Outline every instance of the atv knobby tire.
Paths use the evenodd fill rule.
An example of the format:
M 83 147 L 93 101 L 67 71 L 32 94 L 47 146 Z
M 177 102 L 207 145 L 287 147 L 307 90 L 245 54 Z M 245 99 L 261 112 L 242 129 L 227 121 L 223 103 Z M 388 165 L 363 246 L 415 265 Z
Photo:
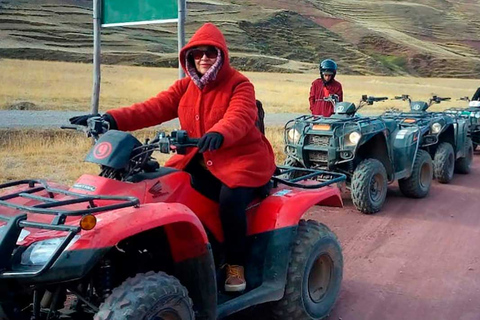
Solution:
M 401 191 L 405 196 L 413 198 L 421 198 L 426 197 L 430 189 L 431 184 L 433 177 L 433 166 L 431 157 L 427 151 L 423 150 L 418 150 L 414 162 L 412 171 L 410 177 L 398 180 L 399 186 Z
M 287 166 L 298 168 L 303 168 L 303 167 L 298 161 L 293 158 L 289 157 L 287 157 L 284 162 L 284 165 Z M 292 179 L 297 178 L 303 175 L 305 175 L 304 174 L 297 172 L 292 172 L 285 175 L 287 175 L 286 179 Z
M 187 320 L 194 319 L 194 314 L 191 300 L 188 295 L 187 289 L 174 277 L 161 272 L 156 273 L 152 271 L 145 274 L 141 273 L 132 278 L 125 280 L 119 287 L 115 288 L 110 296 L 101 305 L 98 312 L 94 317 L 94 320 L 140 320 L 161 319 L 165 318 L 170 319 Z
M 351 194 L 353 203 L 358 210 L 366 214 L 372 214 L 380 211 L 385 201 L 387 193 L 387 181 L 388 183 L 387 174 L 384 165 L 379 160 L 373 159 L 366 159 L 359 164 L 355 170 L 352 178 L 351 187 Z
M 462 174 L 466 174 L 470 173 L 471 169 L 471 164 L 473 160 L 473 152 L 474 154 L 473 144 L 471 138 L 467 138 L 465 143 L 467 143 L 465 147 L 466 153 L 465 157 L 458 158 L 455 164 L 455 171 L 458 173 Z
M 455 157 L 454 150 L 451 144 L 447 142 L 441 142 L 438 146 L 434 156 L 433 162 L 434 170 L 434 175 L 438 182 L 445 184 L 450 182 L 453 178 L 454 171 L 455 167 Z
M 322 224 L 312 220 L 307 221 L 301 220 L 299 224 L 297 236 L 293 245 L 288 271 L 284 297 L 280 300 L 269 305 L 274 319 L 291 320 L 323 319 L 328 316 L 334 305 L 339 293 L 343 275 L 343 258 L 340 245 L 334 233 L 329 228 Z

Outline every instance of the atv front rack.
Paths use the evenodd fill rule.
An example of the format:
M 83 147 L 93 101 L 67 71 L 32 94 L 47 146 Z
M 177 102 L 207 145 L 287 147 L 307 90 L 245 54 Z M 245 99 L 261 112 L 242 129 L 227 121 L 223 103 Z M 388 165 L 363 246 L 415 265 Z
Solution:
M 25 185 L 25 189 L 8 194 L 0 196 L 0 220 L 8 222 L 0 230 L 0 278 L 25 277 L 32 277 L 37 276 L 49 269 L 68 245 L 76 234 L 80 232 L 81 228 L 79 226 L 65 225 L 66 218 L 70 216 L 79 216 L 128 207 L 138 206 L 140 202 L 137 198 L 126 196 L 117 196 L 87 195 L 50 187 L 44 180 L 21 180 L 2 184 L 0 184 L 0 192 L 3 189 Z M 68 234 L 46 264 L 38 270 L 18 272 L 8 271 L 11 267 L 13 258 L 13 254 L 19 237 L 24 227 L 67 232 Z M 44 223 L 27 220 L 27 213 L 54 215 L 54 217 L 51 223 Z M 30 199 L 39 202 L 30 206 L 17 204 L 7 201 L 19 198 Z M 21 212 L 18 215 L 12 216 L 1 215 L 2 208 L 12 208 Z M 83 203 L 88 203 L 87 208 L 79 210 L 71 210 L 65 209 L 65 206 Z M 99 206 L 95 205 L 95 200 L 112 201 L 116 203 Z M 55 199 L 55 195 L 65 196 L 70 197 L 67 199 Z M 48 197 L 37 195 L 34 193 L 46 192 Z
M 279 183 L 284 184 L 288 186 L 299 188 L 308 189 L 315 189 L 324 187 L 335 183 L 342 182 L 346 180 L 346 176 L 342 173 L 332 172 L 320 170 L 304 168 L 299 168 L 287 166 L 277 166 L 277 172 L 273 175 L 272 179 L 274 183 L 274 189 L 278 186 Z M 319 182 L 319 183 L 310 184 L 300 183 L 305 180 L 311 180 Z M 295 174 L 300 174 L 300 176 L 296 176 Z

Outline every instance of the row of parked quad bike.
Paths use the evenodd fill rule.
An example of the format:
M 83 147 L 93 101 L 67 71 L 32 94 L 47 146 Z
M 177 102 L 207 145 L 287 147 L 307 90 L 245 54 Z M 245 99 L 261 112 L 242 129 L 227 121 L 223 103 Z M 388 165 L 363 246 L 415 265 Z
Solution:
M 393 110 L 379 118 L 359 117 L 355 105 L 343 102 L 335 105 L 336 113 L 331 118 L 301 117 L 286 124 L 287 152 L 293 165 L 301 165 L 308 168 L 281 166 L 272 179 L 271 190 L 263 190 L 247 209 L 248 241 L 245 271 L 248 286 L 242 294 L 231 295 L 221 290 L 225 279 L 222 267 L 224 261 L 223 234 L 216 201 L 208 197 L 188 173 L 160 166 L 152 156 L 153 151 L 185 153 L 186 148 L 197 146 L 198 140 L 189 138 L 185 131 L 175 131 L 168 135 L 161 133 L 142 143 L 129 133 L 106 129 L 101 116 L 89 119 L 87 127 L 67 127 L 84 131 L 97 141 L 85 159 L 101 167 L 99 175 L 84 174 L 71 186 L 35 179 L 10 182 L 0 185 L 0 320 L 125 319 L 220 319 L 254 306 L 276 319 L 324 319 L 331 311 L 339 294 L 343 275 L 343 255 L 337 237 L 325 224 L 301 219 L 313 205 L 342 206 L 342 199 L 337 184 L 349 180 L 352 186 L 355 204 L 366 212 L 373 212 L 382 206 L 388 181 L 398 180 L 404 193 L 419 198 L 428 192 L 432 176 L 432 161 L 456 163 L 458 171 L 468 172 L 470 166 L 473 134 L 466 124 L 472 117 L 456 110 L 449 116 L 425 112 L 428 105 L 411 102 L 413 111 L 406 114 Z M 451 167 L 440 165 L 435 171 L 438 179 L 451 180 Z M 370 104 L 383 98 L 363 97 L 359 107 Z
M 337 96 L 332 95 L 324 99 L 334 104 L 334 114 L 330 117 L 306 115 L 295 118 L 286 124 L 284 134 L 286 159 L 285 165 L 296 167 L 311 168 L 342 173 L 347 176 L 347 186 L 350 190 L 353 203 L 360 212 L 371 214 L 380 211 L 386 199 L 388 184 L 397 181 L 401 192 L 407 197 L 422 198 L 428 195 L 433 178 L 442 183 L 451 183 L 454 173 L 469 174 L 474 152 L 480 142 L 480 101 L 470 101 L 467 97 L 459 99 L 467 102 L 468 106 L 461 108 L 452 108 L 439 112 L 432 112 L 428 110 L 431 105 L 450 99 L 434 96 L 427 101 L 414 101 L 407 95 L 397 96 L 393 99 L 406 101 L 409 105 L 409 111 L 403 112 L 395 108 L 390 109 L 379 116 L 361 116 L 357 111 L 363 107 L 371 105 L 376 102 L 388 100 L 387 97 L 362 96 L 358 106 L 350 102 L 338 102 Z M 301 173 L 296 172 L 290 177 L 297 181 L 303 180 Z

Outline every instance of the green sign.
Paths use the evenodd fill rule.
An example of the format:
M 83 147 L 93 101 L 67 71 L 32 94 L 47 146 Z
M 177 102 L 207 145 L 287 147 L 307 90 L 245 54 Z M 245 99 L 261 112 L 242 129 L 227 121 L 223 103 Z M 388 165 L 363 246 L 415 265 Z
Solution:
M 102 26 L 106 27 L 157 23 L 178 22 L 178 0 L 102 0 L 101 18 Z

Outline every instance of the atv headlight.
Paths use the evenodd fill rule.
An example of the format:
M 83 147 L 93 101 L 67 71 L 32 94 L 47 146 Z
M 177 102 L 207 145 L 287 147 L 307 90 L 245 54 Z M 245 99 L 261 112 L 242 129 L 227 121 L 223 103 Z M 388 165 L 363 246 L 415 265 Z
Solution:
M 442 125 L 439 123 L 434 123 L 431 127 L 431 129 L 432 133 L 436 134 L 440 132 L 442 128 Z
M 300 139 L 301 135 L 299 131 L 297 129 L 293 128 L 291 130 L 290 128 L 287 134 L 288 138 L 288 142 L 296 144 Z
M 22 255 L 20 264 L 24 265 L 28 265 L 41 266 L 46 264 L 53 255 L 56 250 L 61 244 L 65 240 L 65 236 L 60 238 L 54 238 L 46 240 L 36 242 L 32 244 L 24 251 Z
M 358 144 L 361 138 L 361 134 L 358 132 L 354 131 L 349 134 L 348 133 L 347 141 L 348 139 L 347 144 L 354 145 Z

